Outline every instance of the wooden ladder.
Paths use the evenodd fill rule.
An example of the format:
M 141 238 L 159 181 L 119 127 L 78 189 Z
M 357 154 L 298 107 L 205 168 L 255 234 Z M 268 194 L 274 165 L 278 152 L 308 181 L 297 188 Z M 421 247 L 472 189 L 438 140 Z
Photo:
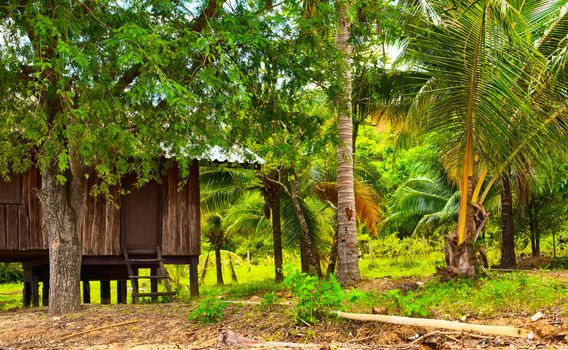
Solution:
M 128 273 L 132 286 L 132 303 L 138 303 L 140 297 L 151 297 L 153 301 L 157 301 L 158 297 L 174 296 L 177 294 L 171 291 L 169 280 L 170 278 L 164 266 L 164 261 L 160 247 L 156 247 L 155 250 L 133 249 L 123 249 L 123 253 Z M 139 279 L 150 279 L 154 290 L 149 293 L 139 293 Z M 150 268 L 151 272 L 150 276 L 140 276 L 138 273 L 139 267 Z M 165 292 L 158 292 L 157 290 L 159 281 L 162 281 L 166 290 Z M 134 264 L 136 267 L 132 268 Z

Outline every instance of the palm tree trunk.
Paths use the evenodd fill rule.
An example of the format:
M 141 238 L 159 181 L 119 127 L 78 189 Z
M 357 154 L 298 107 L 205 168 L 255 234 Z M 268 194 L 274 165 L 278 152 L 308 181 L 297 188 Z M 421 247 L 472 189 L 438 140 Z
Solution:
M 297 172 L 295 172 L 294 179 L 292 184 L 291 199 L 298 219 L 301 227 L 300 244 L 302 258 L 302 271 L 312 275 L 322 276 L 320 260 L 319 255 L 309 236 L 309 228 L 300 204 L 299 191 L 299 176 Z
M 281 223 L 280 210 L 280 194 L 278 186 L 276 186 L 275 191 L 272 195 L 270 199 L 271 212 L 272 216 L 272 226 L 273 240 L 274 254 L 275 276 L 275 281 L 280 283 L 283 279 L 283 273 L 282 266 L 283 262 L 282 243 Z
M 221 252 L 221 248 L 216 246 L 215 249 L 216 268 L 217 280 L 217 285 L 222 286 L 224 285 L 222 269 Z
M 540 234 L 538 224 L 537 214 L 537 210 L 533 199 L 528 200 L 528 208 L 529 228 L 531 243 L 531 252 L 533 257 L 537 257 L 540 256 Z
M 480 205 L 472 203 L 471 198 L 475 188 L 473 177 L 469 175 L 467 183 L 467 189 L 465 193 L 467 197 L 466 204 L 467 205 L 465 217 L 465 228 L 463 242 L 460 242 L 458 229 L 446 237 L 446 246 L 443 248 L 446 256 L 446 262 L 448 266 L 446 271 L 440 271 L 455 275 L 459 275 L 474 276 L 476 269 L 476 265 L 482 265 L 482 261 L 478 261 L 476 247 L 475 243 L 485 224 L 487 215 L 484 209 Z
M 350 34 L 350 22 L 348 14 L 349 1 L 345 0 L 340 0 L 336 2 L 338 23 L 337 22 L 336 44 L 337 48 L 343 56 L 338 77 L 339 85 L 337 99 L 339 145 L 337 151 L 338 167 L 337 174 L 338 196 L 338 244 L 337 249 L 338 261 L 336 277 L 344 285 L 351 285 L 360 280 L 360 272 L 358 264 L 358 253 L 355 208 L 354 182 L 353 175 L 353 126 L 351 102 L 351 48 L 348 42 Z
M 282 241 L 280 207 L 280 186 L 274 182 L 278 176 L 277 172 L 275 170 L 264 178 L 264 191 L 270 210 L 272 227 L 275 275 L 275 281 L 280 283 L 283 279 L 283 273 L 282 266 L 283 262 Z
M 502 209 L 501 211 L 502 221 L 502 233 L 501 256 L 501 268 L 513 268 L 516 264 L 514 245 L 513 207 L 512 202 L 512 197 L 510 179 L 510 172 L 508 171 L 503 174 L 502 179 L 501 205 Z

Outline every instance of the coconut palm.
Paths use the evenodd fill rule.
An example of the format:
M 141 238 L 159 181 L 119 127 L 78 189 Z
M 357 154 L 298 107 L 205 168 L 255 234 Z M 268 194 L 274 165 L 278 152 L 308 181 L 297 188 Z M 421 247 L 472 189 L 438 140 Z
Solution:
M 418 31 L 417 36 L 409 45 L 411 55 L 432 77 L 423 88 L 416 108 L 427 118 L 421 118 L 417 124 L 429 131 L 437 131 L 447 137 L 442 150 L 443 159 L 455 169 L 461 169 L 459 217 L 457 230 L 447 238 L 448 272 L 470 275 L 474 273 L 476 261 L 474 243 L 487 218 L 487 214 L 482 205 L 488 190 L 508 166 L 516 166 L 528 160 L 537 160 L 544 149 L 550 147 L 541 141 L 545 139 L 555 146 L 562 148 L 560 135 L 566 130 L 558 131 L 557 117 L 543 118 L 542 114 L 534 113 L 534 106 L 527 102 L 527 91 L 541 91 L 541 84 L 533 78 L 534 74 L 541 79 L 549 76 L 540 55 L 527 38 L 530 32 L 527 20 L 512 3 L 502 0 L 484 0 L 480 1 L 460 0 L 449 7 L 446 2 L 431 1 L 432 7 L 440 14 L 437 23 L 424 24 Z M 489 169 L 492 177 L 482 194 L 480 193 Z
M 338 254 L 337 279 L 344 285 L 350 285 L 360 280 L 360 272 L 358 262 L 358 250 L 355 211 L 355 199 L 353 175 L 353 148 L 352 144 L 353 130 L 353 122 L 351 110 L 352 91 L 351 86 L 352 82 L 350 61 L 351 49 L 349 41 L 351 22 L 348 14 L 349 4 L 348 0 L 337 0 L 336 5 L 337 12 L 336 45 L 342 56 L 338 75 L 337 114 L 339 143 L 337 149 L 337 177 L 338 199 L 337 211 Z

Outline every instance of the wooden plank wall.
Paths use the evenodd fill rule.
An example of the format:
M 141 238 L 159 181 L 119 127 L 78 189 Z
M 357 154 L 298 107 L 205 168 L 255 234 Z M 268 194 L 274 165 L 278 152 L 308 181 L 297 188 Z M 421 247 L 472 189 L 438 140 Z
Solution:
M 87 202 L 87 212 L 83 224 L 83 241 L 82 254 L 89 256 L 114 255 L 120 255 L 120 209 L 113 203 L 107 200 L 103 197 L 94 197 L 89 195 Z M 116 202 L 120 203 L 119 194 L 119 189 L 114 189 L 111 194 Z M 92 176 L 89 180 L 89 189 L 95 184 L 96 178 Z
M 178 186 L 180 178 L 179 169 L 175 166 L 170 168 L 163 180 L 162 203 L 162 248 L 164 255 L 200 255 L 200 207 L 199 184 L 199 167 L 198 163 L 195 159 L 191 166 L 188 180 L 180 190 Z
M 0 203 L 0 249 L 20 250 L 41 249 L 47 249 L 47 238 L 42 235 L 41 225 L 42 219 L 41 206 L 34 190 L 41 188 L 41 180 L 37 168 L 33 168 L 23 175 L 12 175 L 12 181 L 7 183 L 3 181 L 1 188 L 11 194 L 3 197 L 5 202 Z
M 170 168 L 163 180 L 162 199 L 162 250 L 164 255 L 183 256 L 200 255 L 200 242 L 199 167 L 198 162 L 194 161 L 190 169 L 190 175 L 186 184 L 178 191 L 179 171 L 177 167 Z M 41 178 L 38 170 L 34 168 L 17 180 L 7 184 L 13 186 L 21 186 L 21 203 L 11 203 L 0 204 L 0 249 L 16 250 L 47 249 L 47 238 L 42 234 L 41 225 L 42 219 L 41 206 L 34 190 L 41 188 Z M 120 255 L 120 208 L 109 202 L 105 198 L 88 196 L 87 212 L 83 226 L 83 255 L 91 256 L 112 255 Z M 114 198 L 118 198 L 118 188 L 113 194 Z

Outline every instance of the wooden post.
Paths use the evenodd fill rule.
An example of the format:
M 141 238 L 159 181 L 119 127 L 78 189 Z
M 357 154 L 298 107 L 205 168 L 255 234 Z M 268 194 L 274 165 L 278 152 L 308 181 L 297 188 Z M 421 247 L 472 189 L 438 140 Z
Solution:
M 133 279 L 132 285 L 133 289 L 132 302 L 133 304 L 137 304 L 139 300 L 138 296 L 137 295 L 139 292 L 139 280 L 137 279 Z M 139 276 L 140 275 L 139 268 L 137 267 L 133 267 L 133 273 L 135 276 Z
M 194 297 L 195 297 L 199 296 L 198 277 L 198 256 L 191 256 L 190 259 L 190 267 L 189 265 L 190 273 L 190 295 Z
M 89 304 L 91 303 L 90 290 L 90 281 L 88 280 L 84 280 L 83 283 L 83 303 L 85 304 Z
M 110 281 L 106 280 L 102 281 L 100 281 L 100 296 L 101 304 L 110 304 L 111 302 L 111 294 Z
M 117 303 L 122 304 L 126 304 L 127 302 L 127 281 L 125 280 L 118 280 L 117 283 Z
M 24 266 L 23 276 L 24 278 L 23 300 L 23 306 L 26 307 L 30 307 L 31 305 L 32 294 L 31 287 L 31 269 L 27 267 Z
M 151 278 L 150 280 L 151 288 L 151 292 L 153 293 L 157 293 L 158 291 L 158 280 L 155 278 Z M 156 267 L 151 267 L 150 271 L 150 275 L 153 276 L 157 276 L 157 271 L 158 271 Z M 158 302 L 158 296 L 152 296 L 151 298 L 154 303 Z
M 42 305 L 44 306 L 48 306 L 49 304 L 49 291 L 50 287 L 49 282 L 49 277 L 48 275 L 46 279 L 45 277 L 42 283 Z
M 32 271 L 31 288 L 31 294 L 32 304 L 35 308 L 40 306 L 39 299 L 39 282 L 37 276 L 33 273 L 33 269 Z

